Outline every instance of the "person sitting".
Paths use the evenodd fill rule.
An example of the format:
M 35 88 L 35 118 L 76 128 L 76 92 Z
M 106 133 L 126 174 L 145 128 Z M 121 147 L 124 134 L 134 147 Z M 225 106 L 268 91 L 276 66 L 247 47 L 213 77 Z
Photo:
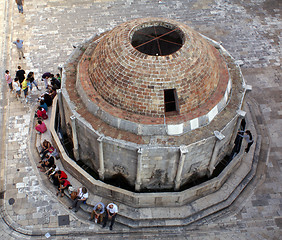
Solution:
M 45 157 L 47 157 L 47 159 L 41 163 L 42 164 L 37 167 L 41 169 L 40 170 L 41 172 L 45 172 L 45 168 L 48 168 L 49 171 L 49 168 L 53 167 L 55 162 L 54 157 L 49 154 Z
M 52 73 L 52 78 L 50 82 L 53 88 L 56 89 L 60 89 L 61 88 L 61 84 L 59 80 L 55 78 L 53 74 Z
M 49 118 L 48 117 L 46 110 L 42 107 L 39 106 L 37 112 L 36 111 L 36 116 L 39 118 L 41 118 L 45 120 Z
M 53 86 L 50 90 L 49 95 L 50 95 L 53 100 L 57 94 L 56 90 Z
M 102 217 L 105 211 L 105 207 L 103 203 L 101 202 L 97 203 L 93 208 L 93 210 L 92 210 L 90 219 L 89 219 L 90 221 L 94 219 L 95 216 L 95 223 L 101 223 L 102 221 Z
M 59 193 L 61 193 L 61 197 L 65 196 L 64 195 L 64 190 L 66 190 L 71 186 L 70 182 L 66 179 L 62 179 L 61 181 L 60 179 L 60 184 L 58 188 L 57 194 L 56 194 L 58 197 Z
M 81 204 L 85 202 L 88 198 L 88 193 L 86 188 L 84 187 L 80 188 L 79 187 L 77 197 L 75 198 L 73 203 L 71 207 L 68 208 L 71 209 L 75 208 L 75 212 L 77 212 Z
M 41 159 L 42 160 L 44 159 L 47 153 L 48 153 L 52 154 L 54 150 L 54 149 L 49 141 L 45 140 L 44 140 L 41 146 L 42 146 L 42 150 L 41 150 L 40 154 L 42 154 Z
M 48 107 L 52 106 L 53 100 L 51 96 L 47 93 L 46 92 L 43 96 L 43 99 L 46 104 Z
M 102 228 L 104 228 L 106 226 L 108 219 L 112 221 L 111 222 L 109 228 L 111 230 L 112 230 L 115 220 L 116 216 L 118 212 L 118 208 L 116 204 L 112 203 L 111 203 L 107 205 L 106 210 L 106 214 L 104 219 Z
M 40 134 L 46 132 L 47 130 L 47 128 L 45 124 L 42 120 L 38 120 L 38 122 L 35 127 L 35 128 Z
M 40 107 L 43 107 L 47 113 L 48 110 L 48 107 L 46 103 L 45 104 L 44 100 L 40 100 Z

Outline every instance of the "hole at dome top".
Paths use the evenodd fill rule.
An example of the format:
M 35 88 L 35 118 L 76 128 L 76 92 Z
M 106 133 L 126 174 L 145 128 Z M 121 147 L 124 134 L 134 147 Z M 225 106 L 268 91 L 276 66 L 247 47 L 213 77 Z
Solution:
M 178 27 L 170 25 L 163 23 L 155 23 L 150 26 L 150 22 L 147 26 L 140 27 L 139 29 L 134 32 L 131 39 L 131 43 L 134 48 L 143 53 L 148 55 L 157 56 L 163 56 L 172 54 L 179 50 L 183 45 L 183 33 Z

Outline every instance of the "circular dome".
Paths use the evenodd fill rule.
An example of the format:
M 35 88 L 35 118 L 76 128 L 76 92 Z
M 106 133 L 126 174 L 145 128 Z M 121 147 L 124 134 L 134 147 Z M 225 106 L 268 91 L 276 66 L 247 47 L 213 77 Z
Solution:
M 227 68 L 220 63 L 223 61 L 218 51 L 209 42 L 196 32 L 185 25 L 171 20 L 164 20 L 150 18 L 146 19 L 139 19 L 124 23 L 103 35 L 100 39 L 98 44 L 92 54 L 89 66 L 89 71 L 90 79 L 95 90 L 106 102 L 115 107 L 127 112 L 152 117 L 175 116 L 191 113 L 209 100 L 216 89 L 220 80 L 221 68 Z

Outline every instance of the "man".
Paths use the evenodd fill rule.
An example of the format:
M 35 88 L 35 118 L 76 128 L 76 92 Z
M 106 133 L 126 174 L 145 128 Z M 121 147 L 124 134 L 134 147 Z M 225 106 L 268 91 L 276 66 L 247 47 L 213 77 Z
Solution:
M 23 8 L 24 0 L 15 0 L 20 14 L 21 12 L 23 15 Z
M 19 56 L 20 61 L 22 56 L 25 60 L 25 57 L 23 51 L 23 40 L 17 39 L 17 40 L 13 42 L 17 47 L 17 49 Z
M 112 230 L 114 222 L 115 222 L 115 219 L 118 212 L 118 208 L 116 204 L 112 203 L 111 203 L 107 205 L 106 210 L 106 214 L 104 219 L 102 228 L 104 228 L 106 226 L 108 219 L 112 221 L 111 222 L 109 228 L 111 230 Z
M 25 72 L 22 68 L 21 70 L 21 66 L 18 66 L 18 70 L 16 72 L 16 76 L 18 79 L 21 87 L 23 80 L 24 82 L 25 76 Z
M 100 203 L 97 203 L 94 207 L 92 212 L 91 213 L 90 221 L 94 219 L 95 216 L 95 223 L 100 223 L 102 220 L 102 216 L 105 211 L 105 207 L 103 203 L 102 202 L 98 202 Z

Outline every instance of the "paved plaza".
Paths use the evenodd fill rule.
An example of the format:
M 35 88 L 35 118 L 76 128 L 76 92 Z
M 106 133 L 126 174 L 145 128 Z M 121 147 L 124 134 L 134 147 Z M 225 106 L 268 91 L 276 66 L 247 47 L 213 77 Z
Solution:
M 247 0 L 243 1 L 207 0 L 88 0 L 26 0 L 24 6 L 24 14 L 19 13 L 14 0 L 0 0 L 0 69 L 1 73 L 0 92 L 0 162 L 1 169 L 0 174 L 0 239 L 79 239 L 83 240 L 94 239 L 164 239 L 225 239 L 281 239 L 282 231 L 282 85 L 281 53 L 282 5 L 281 0 Z M 43 91 L 33 90 L 28 103 L 16 100 L 14 94 L 9 93 L 4 77 L 5 70 L 9 68 L 12 78 L 19 64 L 26 72 L 35 71 L 35 77 L 43 90 L 43 82 L 39 79 L 44 72 L 58 73 L 58 67 L 64 64 L 75 47 L 95 34 L 103 32 L 131 19 L 149 16 L 171 18 L 184 23 L 201 33 L 219 42 L 224 46 L 241 66 L 244 77 L 248 85 L 252 85 L 252 90 L 248 95 L 252 101 L 259 105 L 260 113 L 256 113 L 256 123 L 261 126 L 264 152 L 260 157 L 266 164 L 266 169 L 259 169 L 260 173 L 257 183 L 246 189 L 242 197 L 231 211 L 223 211 L 221 215 L 209 218 L 201 223 L 185 227 L 152 229 L 148 228 L 134 230 L 117 223 L 111 232 L 89 222 L 85 216 L 72 212 L 68 209 L 69 203 L 66 199 L 58 199 L 36 166 L 38 160 L 32 145 L 31 132 L 36 99 Z M 24 40 L 24 50 L 26 58 L 19 60 L 14 42 L 17 38 Z M 62 216 L 67 219 L 67 223 L 62 224 Z

